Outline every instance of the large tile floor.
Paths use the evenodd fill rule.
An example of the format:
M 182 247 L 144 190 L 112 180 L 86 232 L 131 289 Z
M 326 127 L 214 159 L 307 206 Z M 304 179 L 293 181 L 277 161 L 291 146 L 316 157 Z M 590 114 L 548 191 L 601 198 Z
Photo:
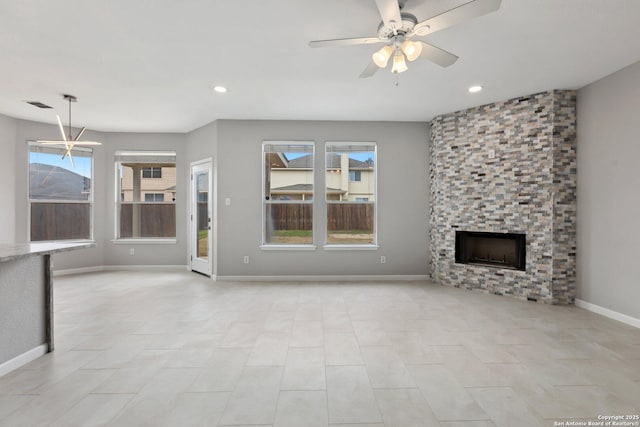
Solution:
M 106 272 L 56 278 L 56 351 L 0 378 L 0 425 L 5 426 L 216 426 L 399 426 L 536 426 L 577 419 L 594 420 L 600 415 L 640 415 L 640 331 L 574 307 L 544 305 L 423 283 L 217 283 L 188 272 Z

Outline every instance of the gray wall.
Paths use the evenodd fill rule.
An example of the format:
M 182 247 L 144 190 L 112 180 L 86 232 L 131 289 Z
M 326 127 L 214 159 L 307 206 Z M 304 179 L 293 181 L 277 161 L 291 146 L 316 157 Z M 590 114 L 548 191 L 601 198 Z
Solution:
M 215 172 L 217 168 L 217 134 L 218 130 L 217 122 L 215 121 L 193 131 L 187 135 L 187 147 L 186 152 L 187 162 L 186 167 L 189 168 L 191 163 L 210 158 L 213 160 L 213 167 L 214 171 L 213 182 L 214 189 L 213 194 L 213 203 L 215 208 L 217 202 L 215 189 L 217 181 Z M 188 249 L 185 253 L 185 264 L 190 265 L 189 258 L 192 250 L 190 238 L 190 225 L 189 217 L 190 211 L 188 211 L 186 217 L 186 223 L 188 239 Z M 216 273 L 217 249 L 214 245 L 212 249 L 213 266 L 212 271 L 215 276 Z M 217 217 L 217 212 L 214 212 L 214 219 L 213 223 L 215 228 Z
M 96 147 L 94 159 L 94 227 L 95 248 L 54 255 L 55 270 L 60 270 L 107 265 L 185 265 L 189 257 L 188 225 L 189 163 L 211 157 L 217 170 L 217 192 L 222 200 L 227 197 L 232 199 L 232 206 L 217 205 L 219 255 L 214 259 L 221 266 L 217 274 L 223 276 L 307 275 L 428 275 L 428 213 L 429 205 L 427 168 L 429 131 L 427 123 L 331 122 L 299 121 L 244 121 L 225 120 L 211 123 L 188 134 L 145 134 L 88 132 L 86 136 L 103 142 L 102 146 Z M 260 250 L 261 236 L 261 144 L 263 140 L 312 140 L 316 142 L 317 168 L 323 169 L 324 141 L 372 141 L 378 143 L 378 237 L 380 249 L 376 251 L 325 251 L 320 247 L 314 252 L 277 252 Z M 184 196 L 177 198 L 177 244 L 114 244 L 115 201 L 115 179 L 114 152 L 122 149 L 145 150 L 176 150 L 178 162 L 178 193 Z M 14 163 L 6 162 L 10 180 L 15 180 L 14 191 L 7 194 L 15 201 L 15 207 L 2 215 L 14 216 L 16 220 L 4 224 L 15 224 L 16 241 L 26 241 L 28 224 L 27 209 L 27 172 L 12 166 L 27 164 L 27 140 L 57 137 L 58 129 L 51 125 L 23 120 L 5 119 L 0 126 L 10 129 L 15 122 L 15 135 L 7 132 L 8 143 L 15 142 Z M 316 240 L 322 242 L 324 200 L 316 202 Z M 0 225 L 3 235 L 12 235 L 11 226 Z M 242 264 L 243 255 L 250 255 L 251 264 Z M 387 264 L 380 264 L 380 255 L 387 256 Z M 135 256 L 129 255 L 130 248 L 135 248 Z M 321 189 L 324 182 L 316 182 Z
M 60 270 L 107 265 L 184 265 L 187 246 L 186 214 L 188 194 L 187 180 L 186 143 L 187 136 L 183 134 L 161 134 L 105 133 L 86 131 L 84 138 L 100 141 L 104 144 L 94 148 L 94 238 L 97 247 L 77 251 L 55 254 L 53 258 L 55 270 Z M 115 244 L 113 240 L 115 235 L 115 174 L 114 155 L 116 150 L 175 150 L 177 154 L 177 189 L 185 197 L 178 197 L 176 209 L 177 221 L 177 244 Z M 15 227 L 16 241 L 23 242 L 27 241 L 29 223 L 28 212 L 28 168 L 28 141 L 46 138 L 59 138 L 57 126 L 22 120 L 16 120 L 14 164 L 26 166 L 12 170 L 12 174 L 15 178 L 14 192 L 15 207 L 11 207 L 15 213 Z M 6 234 L 8 226 L 0 225 L 0 230 Z M 135 256 L 128 255 L 130 248 L 135 248 Z
M 105 242 L 105 258 L 104 265 L 185 265 L 184 254 L 187 250 L 187 240 L 186 213 L 188 201 L 188 164 L 186 160 L 186 135 L 182 134 L 126 133 L 108 133 L 106 137 L 106 142 L 104 146 L 106 169 L 104 177 L 106 184 L 106 201 L 104 236 Z M 119 150 L 176 150 L 177 193 L 176 200 L 176 234 L 177 244 L 116 244 L 112 241 L 115 236 L 115 186 L 116 180 L 114 162 L 115 152 Z M 135 255 L 131 256 L 129 252 L 131 248 L 135 248 Z
M 577 115 L 578 127 L 578 259 L 578 299 L 640 319 L 640 247 L 638 243 L 640 236 L 640 168 L 638 164 L 640 157 L 640 66 L 639 62 L 587 86 L 578 91 Z
M 0 114 L 0 154 L 0 183 L 2 183 L 0 190 L 1 199 L 4 203 L 0 203 L 0 243 L 15 243 L 16 239 L 15 232 L 15 207 L 13 202 L 15 198 L 16 168 L 15 170 L 15 155 L 17 124 L 17 120 Z
M 428 217 L 429 205 L 427 168 L 429 131 L 426 123 L 286 121 L 246 121 L 222 120 L 218 123 L 217 153 L 218 157 L 218 235 L 218 276 L 322 275 L 428 275 Z M 261 145 L 263 140 L 316 141 L 316 168 L 324 169 L 324 141 L 369 141 L 378 143 L 378 242 L 381 248 L 376 251 L 324 251 L 322 247 L 326 220 L 322 213 L 326 208 L 323 197 L 318 196 L 314 206 L 314 225 L 316 242 L 320 243 L 315 251 L 265 251 L 260 249 L 262 228 L 261 176 L 262 172 Z M 316 175 L 316 188 L 324 188 L 323 174 Z M 244 255 L 250 256 L 250 264 L 242 264 Z M 231 198 L 231 205 L 226 207 L 222 201 L 226 198 Z M 386 264 L 380 264 L 380 255 L 386 255 Z M 316 195 L 323 193 L 316 190 Z

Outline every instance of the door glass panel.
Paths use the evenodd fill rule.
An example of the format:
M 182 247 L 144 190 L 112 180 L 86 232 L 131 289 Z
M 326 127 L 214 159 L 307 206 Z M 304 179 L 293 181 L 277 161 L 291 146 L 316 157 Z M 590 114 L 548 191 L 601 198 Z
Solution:
M 196 209 L 197 233 L 197 257 L 201 259 L 207 259 L 209 251 L 208 244 L 209 241 L 208 236 L 210 225 L 208 214 L 209 188 L 208 187 L 208 172 L 196 174 L 197 211 Z

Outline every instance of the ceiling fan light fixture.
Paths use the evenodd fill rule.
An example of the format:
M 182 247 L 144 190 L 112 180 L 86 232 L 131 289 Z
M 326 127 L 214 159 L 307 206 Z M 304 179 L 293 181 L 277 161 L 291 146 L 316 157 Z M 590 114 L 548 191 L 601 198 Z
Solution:
M 418 41 L 405 40 L 402 44 L 401 48 L 406 57 L 409 61 L 413 61 L 417 59 L 421 55 L 422 49 L 422 43 Z
M 393 58 L 393 64 L 391 72 L 396 74 L 404 72 L 408 70 L 405 59 L 404 55 L 401 51 L 397 51 Z
M 392 53 L 392 47 L 388 45 L 377 51 L 372 55 L 372 59 L 375 64 L 380 68 L 385 68 L 387 65 Z

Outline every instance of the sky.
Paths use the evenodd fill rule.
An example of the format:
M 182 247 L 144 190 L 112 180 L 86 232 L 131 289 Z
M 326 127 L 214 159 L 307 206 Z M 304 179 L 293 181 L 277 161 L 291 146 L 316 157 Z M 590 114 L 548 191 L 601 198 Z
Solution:
M 30 156 L 29 159 L 30 163 L 38 163 L 56 166 L 63 168 L 85 177 L 91 178 L 91 157 L 81 157 L 73 154 L 73 159 L 76 167 L 72 167 L 68 156 L 63 160 L 61 155 L 37 152 L 30 152 Z

